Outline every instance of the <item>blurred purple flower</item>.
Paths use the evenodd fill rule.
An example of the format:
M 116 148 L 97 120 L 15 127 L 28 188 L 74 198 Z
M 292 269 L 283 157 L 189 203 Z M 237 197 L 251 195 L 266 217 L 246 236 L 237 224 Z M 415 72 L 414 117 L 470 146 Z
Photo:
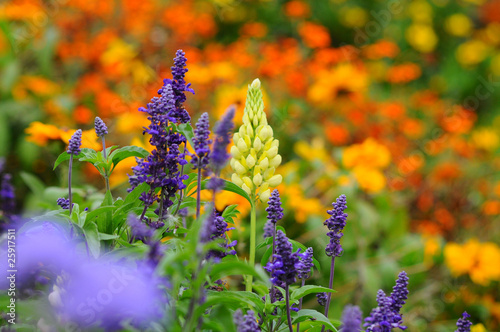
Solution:
M 194 136 L 193 138 L 195 154 L 192 155 L 191 163 L 193 164 L 195 169 L 199 167 L 205 169 L 208 164 L 210 160 L 210 147 L 211 141 L 209 138 L 210 133 L 209 126 L 209 121 L 208 114 L 206 112 L 202 114 L 197 123 L 194 132 Z
M 226 112 L 220 121 L 215 125 L 214 134 L 214 141 L 212 149 L 211 162 L 213 170 L 218 175 L 222 169 L 226 164 L 230 156 L 230 155 L 227 151 L 227 147 L 231 141 L 231 133 L 233 129 L 233 120 L 235 113 L 235 109 L 232 105 Z
M 340 330 L 343 332 L 357 332 L 361 331 L 362 313 L 359 306 L 348 305 L 344 307 L 342 315 L 342 325 Z

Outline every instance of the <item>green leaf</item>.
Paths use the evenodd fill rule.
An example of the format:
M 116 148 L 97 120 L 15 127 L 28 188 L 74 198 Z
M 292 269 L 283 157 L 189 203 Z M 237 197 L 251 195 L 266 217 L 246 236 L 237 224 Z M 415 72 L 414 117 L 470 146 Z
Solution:
M 210 274 L 213 280 L 220 279 L 227 276 L 236 275 L 249 275 L 258 276 L 258 275 L 254 268 L 253 268 L 245 262 L 241 261 L 237 261 L 231 260 L 232 261 L 227 261 L 216 264 L 212 269 Z
M 325 287 L 313 285 L 306 285 L 294 290 L 290 296 L 291 301 L 294 301 L 312 293 L 319 293 L 323 292 L 332 293 L 337 291 Z
M 264 308 L 264 304 L 261 298 L 256 294 L 251 292 L 241 291 L 224 291 L 220 292 L 208 291 L 207 294 L 207 298 L 206 302 L 202 305 L 196 308 L 196 316 L 198 316 L 205 312 L 206 308 L 219 304 L 225 304 L 228 306 L 235 308 L 239 308 L 249 306 L 258 309 L 258 312 L 262 312 Z
M 187 123 L 183 123 L 185 124 L 176 125 L 172 125 L 174 126 L 174 131 L 180 132 L 180 133 L 184 135 L 189 142 L 191 146 L 194 146 L 193 140 L 194 134 L 193 128 L 192 128 L 191 124 Z
M 100 206 L 100 207 L 92 211 L 87 214 L 86 219 L 87 222 L 92 220 L 97 217 L 101 214 L 112 210 L 115 209 L 115 206 Z
M 237 194 L 243 197 L 250 203 L 251 207 L 255 206 L 249 195 L 242 189 L 233 183 L 229 181 L 222 179 L 221 179 L 224 183 L 223 191 L 224 190 L 229 191 Z M 202 191 L 206 186 L 207 180 L 202 181 Z
M 262 242 L 256 246 L 256 249 L 259 249 L 263 247 L 272 245 L 273 239 L 272 237 L 268 237 L 266 238 L 265 238 L 263 242 Z
M 98 228 L 96 224 L 92 222 L 88 223 L 87 223 L 83 229 L 89 250 L 95 258 L 98 258 L 100 254 L 100 242 Z
M 118 235 L 114 235 L 102 233 L 99 233 L 98 236 L 99 236 L 99 240 L 111 240 L 119 238 L 119 236 Z
M 239 205 L 230 205 L 225 208 L 222 214 L 222 216 L 225 220 L 227 223 L 234 224 L 234 220 L 240 212 L 237 210 L 237 206 Z
M 124 203 L 123 205 L 127 205 L 126 204 L 138 202 L 138 200 L 141 194 L 147 190 L 149 189 L 149 185 L 146 183 L 142 183 L 139 185 L 130 192 L 125 198 Z
M 149 156 L 149 152 L 143 148 L 135 146 L 124 146 L 126 147 L 119 148 L 115 150 L 109 155 L 108 159 L 111 159 L 114 165 L 113 168 L 120 162 L 125 159 L 131 157 L 136 157 L 145 158 L 148 154 Z
M 20 175 L 21 177 L 25 183 L 35 195 L 36 196 L 42 196 L 45 189 L 45 187 L 42 181 L 35 176 L 29 173 L 22 171 L 21 170 Z
M 65 161 L 70 159 L 70 154 L 69 154 L 65 151 L 59 155 L 55 162 L 53 170 L 55 170 L 59 164 Z M 93 151 L 96 152 L 92 149 L 86 148 L 82 148 L 81 151 L 81 153 L 75 156 L 74 155 L 74 159 L 80 159 L 80 158 L 85 156 L 91 152 L 89 151 Z
M 318 324 L 319 325 L 324 325 L 329 329 L 332 331 L 337 331 L 337 330 L 330 320 L 318 311 L 310 309 L 302 309 L 296 314 L 293 315 L 296 317 L 293 317 L 292 324 L 297 324 L 295 323 L 303 322 L 309 320 L 314 321 L 314 325 Z

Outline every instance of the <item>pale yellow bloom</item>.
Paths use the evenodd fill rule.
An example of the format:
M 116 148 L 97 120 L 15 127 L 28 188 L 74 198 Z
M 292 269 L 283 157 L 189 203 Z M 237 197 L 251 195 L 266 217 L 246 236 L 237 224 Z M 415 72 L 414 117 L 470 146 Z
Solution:
M 448 33 L 454 36 L 463 37 L 470 35 L 473 27 L 472 21 L 465 15 L 461 13 L 457 13 L 450 16 L 445 20 L 445 28 Z
M 410 25 L 406 32 L 406 38 L 409 44 L 416 50 L 422 53 L 428 53 L 432 52 L 436 48 L 438 41 L 438 37 L 435 32 L 432 26 L 425 24 L 418 23 Z

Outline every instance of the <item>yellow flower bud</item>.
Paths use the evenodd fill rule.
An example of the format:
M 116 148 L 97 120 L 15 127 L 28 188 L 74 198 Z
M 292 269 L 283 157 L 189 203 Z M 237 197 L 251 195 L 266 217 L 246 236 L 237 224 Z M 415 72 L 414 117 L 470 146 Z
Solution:
M 262 170 L 266 170 L 269 166 L 269 160 L 266 156 L 264 159 L 259 162 L 259 166 Z
M 274 167 L 271 167 L 267 169 L 264 173 L 264 180 L 266 181 L 268 180 L 274 175 L 275 169 Z
M 266 191 L 269 187 L 269 183 L 267 182 L 262 182 L 262 183 L 260 187 L 260 191 L 262 192 Z
M 267 150 L 267 156 L 270 160 L 276 156 L 278 152 L 278 148 L 274 146 L 273 146 Z M 240 150 L 241 152 L 241 149 Z
M 282 158 L 279 154 L 275 156 L 270 162 L 270 166 L 275 167 L 275 168 L 279 166 L 281 164 Z
M 243 138 L 240 138 L 237 142 L 237 146 L 240 151 L 240 152 L 244 153 L 244 152 L 248 151 L 248 147 L 245 142 Z
M 245 125 L 245 130 L 248 136 L 250 136 L 252 139 L 254 136 L 254 131 L 252 127 L 253 126 L 248 125 L 246 127 Z
M 235 133 L 233 136 L 233 141 L 235 144 L 236 146 L 236 144 L 239 140 L 241 136 L 240 137 L 239 133 Z
M 254 176 L 258 174 L 262 174 L 262 171 L 260 167 L 259 166 L 255 166 L 254 169 L 254 173 L 253 171 Z
M 265 141 L 272 136 L 272 131 L 270 130 L 270 126 L 265 126 L 260 130 L 259 135 L 259 136 L 262 141 Z
M 246 133 L 246 128 L 245 126 L 241 126 L 238 132 L 239 133 L 239 137 L 243 137 L 245 136 L 247 132 Z
M 259 172 L 259 174 L 256 174 L 253 178 L 253 182 L 257 187 L 261 185 L 262 181 L 262 176 Z
M 252 121 L 253 126 L 256 127 L 258 126 L 259 122 L 258 118 L 256 117 L 254 117 Z
M 259 89 L 261 85 L 261 83 L 259 79 L 257 77 L 256 80 L 255 78 L 251 84 L 251 88 L 254 89 Z
M 244 183 L 242 179 L 235 173 L 233 173 L 231 177 L 232 182 L 238 186 L 241 187 L 243 184 Z
M 246 112 L 243 117 L 243 123 L 245 124 L 250 123 L 250 119 L 248 114 Z
M 249 168 L 253 168 L 251 167 L 255 166 L 256 161 L 254 157 L 250 154 L 246 159 L 246 163 L 248 167 Z
M 262 147 L 262 143 L 259 137 L 256 137 L 253 143 L 253 148 L 254 148 L 256 152 L 259 152 L 260 151 Z
M 279 174 L 273 176 L 268 180 L 269 186 L 274 187 L 278 186 L 282 181 L 282 176 Z
M 230 150 L 230 152 L 233 158 L 239 159 L 242 156 L 241 153 L 237 147 L 233 145 Z
M 263 192 L 259 194 L 259 199 L 263 202 L 267 202 L 269 200 L 270 194 L 270 190 L 268 189 Z
M 251 194 L 251 190 L 245 183 L 244 185 L 243 183 L 242 188 L 246 193 L 250 195 Z
M 245 174 L 247 170 L 240 162 L 236 161 L 235 161 L 234 165 L 234 169 L 237 174 L 240 175 Z
M 248 188 L 253 189 L 254 186 L 251 179 L 248 177 L 243 177 L 243 179 L 242 179 L 244 183 Z
M 271 147 L 274 147 L 278 148 L 279 146 L 279 140 L 275 139 L 274 138 L 271 142 Z

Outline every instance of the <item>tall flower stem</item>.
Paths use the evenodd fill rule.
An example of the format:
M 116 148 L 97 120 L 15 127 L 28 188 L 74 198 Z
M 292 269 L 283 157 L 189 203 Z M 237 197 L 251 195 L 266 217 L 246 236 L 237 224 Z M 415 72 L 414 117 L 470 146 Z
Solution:
M 176 216 L 180 208 L 181 202 L 182 204 L 184 190 L 180 190 L 178 203 L 174 213 L 172 214 Z M 184 163 L 181 167 L 180 177 L 181 175 L 181 178 L 184 174 Z M 185 144 L 184 151 L 186 151 L 187 148 Z M 184 218 L 183 218 L 184 220 L 186 219 Z M 188 143 L 184 143 L 186 144 Z M 184 226 L 185 228 L 185 225 Z
M 335 256 L 332 256 L 330 273 L 329 286 L 330 289 L 333 289 L 334 272 L 335 260 Z M 325 307 L 325 315 L 328 319 L 329 306 L 330 307 L 332 293 L 328 293 L 327 297 L 327 301 Z M 324 324 L 321 331 L 324 332 L 325 328 Z
M 196 214 L 196 218 L 198 219 L 200 214 L 201 204 L 201 164 L 199 160 L 198 165 L 198 169 L 197 188 L 197 197 Z
M 289 285 L 287 284 L 285 289 L 286 297 L 286 305 L 287 319 L 289 330 L 291 332 L 293 332 L 292 321 L 291 322 L 290 307 L 290 301 L 289 296 L 290 298 L 289 291 Z
M 299 303 L 299 312 L 302 308 L 303 298 L 300 298 Z M 300 323 L 301 322 L 297 323 L 297 326 L 296 331 L 299 332 L 300 332 Z M 305 279 L 302 279 L 301 286 L 302 287 L 304 287 L 305 283 Z
M 250 237 L 250 253 L 249 262 L 251 267 L 255 266 L 256 243 L 256 210 L 255 205 L 256 201 L 255 198 L 255 194 L 253 194 L 251 198 L 254 203 L 252 206 L 251 210 L 251 214 Z M 253 276 L 249 275 L 247 279 L 246 290 L 247 291 L 251 292 L 252 290 Z
M 109 176 L 106 169 L 105 168 L 105 173 L 104 175 L 106 187 L 106 191 L 110 191 Z M 107 158 L 106 147 L 104 135 L 102 137 L 103 155 L 105 162 Z
M 73 207 L 72 198 L 72 172 L 73 158 L 73 154 L 70 154 L 69 167 L 68 178 L 68 182 L 69 200 L 69 211 L 71 217 Z

